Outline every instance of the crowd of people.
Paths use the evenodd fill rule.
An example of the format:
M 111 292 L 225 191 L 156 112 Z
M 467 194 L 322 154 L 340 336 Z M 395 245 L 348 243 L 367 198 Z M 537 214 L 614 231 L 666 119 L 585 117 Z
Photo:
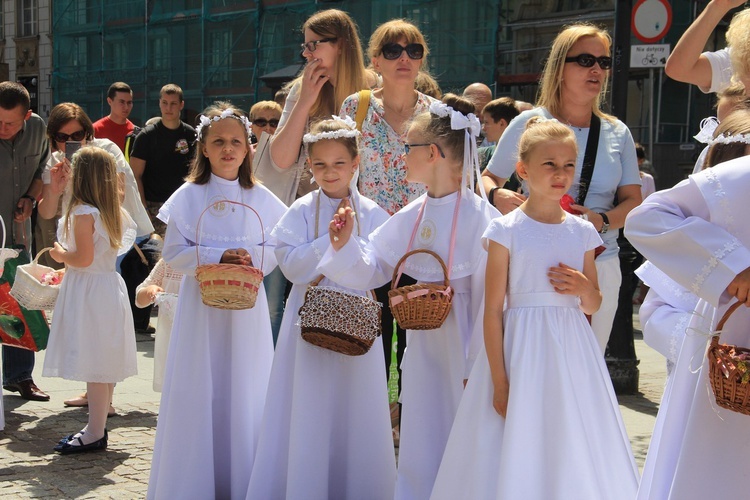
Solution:
M 692 176 L 671 189 L 656 192 L 642 151 L 623 122 L 601 110 L 612 62 L 610 35 L 589 23 L 564 27 L 551 45 L 534 106 L 506 97 L 495 99 L 489 86 L 473 82 L 460 95 L 442 92 L 427 71 L 428 44 L 417 25 L 399 18 L 378 26 L 364 51 L 353 19 L 338 9 L 320 10 L 302 25 L 305 67 L 277 101 L 259 101 L 246 111 L 219 100 L 202 111 L 193 127 L 181 120 L 184 93 L 175 83 L 161 87 L 160 117 L 141 129 L 129 121 L 134 92 L 123 81 L 111 85 L 106 97 L 112 113 L 94 123 L 74 102 L 55 105 L 46 123 L 30 110 L 29 94 L 18 83 L 0 82 L 1 216 L 13 229 L 36 213 L 36 248 L 51 247 L 49 265 L 66 268 L 53 316 L 43 374 L 86 383 L 86 392 L 64 404 L 89 407 L 87 424 L 53 445 L 63 455 L 107 449 L 115 384 L 136 373 L 135 332 L 153 333 L 147 308 L 158 305 L 153 388 L 162 394 L 147 498 L 322 498 L 422 499 L 487 498 L 679 499 L 708 497 L 714 487 L 705 474 L 741 476 L 748 417 L 713 406 L 699 359 L 718 320 L 734 299 L 750 306 L 750 232 L 740 222 L 750 181 L 750 107 L 743 95 L 749 64 L 750 9 L 737 14 L 730 27 L 727 51 L 699 53 L 719 19 L 742 1 L 712 0 L 674 50 L 667 72 L 722 95 L 721 116 L 699 134 L 708 145 Z M 642 478 L 638 472 L 603 356 L 615 316 L 621 280 L 616 234 L 622 229 L 646 261 L 637 271 L 644 285 L 639 297 L 645 341 L 667 357 L 669 376 Z M 356 357 L 305 340 L 300 322 L 313 285 L 376 306 L 379 335 Z M 210 267 L 240 269 L 264 276 L 252 307 L 209 306 L 196 273 Z M 3 345 L 3 388 L 39 402 L 51 399 L 33 382 L 34 352 Z M 437 324 L 403 327 L 397 304 L 425 296 L 442 304 L 445 313 Z M 121 259 L 154 243 L 161 251 L 137 284 L 122 279 Z M 320 325 L 316 332 L 360 344 L 344 300 L 325 306 L 344 331 L 334 334 Z M 723 326 L 722 340 L 750 347 L 745 307 Z M 399 400 L 390 402 L 387 385 L 395 340 Z M 81 148 L 67 155 L 71 141 Z

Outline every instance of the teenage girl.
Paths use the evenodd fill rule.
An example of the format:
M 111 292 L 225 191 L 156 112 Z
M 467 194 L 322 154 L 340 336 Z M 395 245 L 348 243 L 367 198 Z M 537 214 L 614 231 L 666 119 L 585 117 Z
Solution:
M 559 203 L 573 182 L 577 155 L 576 139 L 570 129 L 555 120 L 533 118 L 520 140 L 516 173 L 528 184 L 529 196 L 518 209 L 492 221 L 481 241 L 488 251 L 484 316 L 484 348 L 471 374 L 432 493 L 434 499 L 519 498 L 633 499 L 639 483 L 637 470 L 604 360 L 585 314 L 594 314 L 601 303 L 593 251 L 602 241 L 592 223 L 564 212 Z
M 121 207 L 115 158 L 99 147 L 86 146 L 73 156 L 70 189 L 71 197 L 58 227 L 58 240 L 49 254 L 55 261 L 65 264 L 66 271 L 55 306 L 43 375 L 87 382 L 89 406 L 88 424 L 80 431 L 64 438 L 54 447 L 55 451 L 65 454 L 105 449 L 108 443 L 106 424 L 114 384 L 137 373 L 134 330 L 125 283 L 114 268 L 119 249 L 128 250 L 136 238 L 135 224 Z

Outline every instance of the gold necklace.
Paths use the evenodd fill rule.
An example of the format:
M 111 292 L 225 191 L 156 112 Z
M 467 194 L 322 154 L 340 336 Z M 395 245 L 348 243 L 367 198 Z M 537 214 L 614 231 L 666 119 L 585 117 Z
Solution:
M 237 199 L 233 199 L 227 196 L 224 192 L 221 186 L 221 183 L 217 182 L 216 181 L 216 185 L 222 197 L 227 200 L 230 201 L 242 203 L 243 201 L 243 196 L 242 187 L 238 182 L 238 194 Z M 236 207 L 234 204 L 230 204 L 231 206 L 231 211 L 234 212 L 236 211 Z M 220 210 L 223 210 L 223 202 L 220 207 L 216 207 Z

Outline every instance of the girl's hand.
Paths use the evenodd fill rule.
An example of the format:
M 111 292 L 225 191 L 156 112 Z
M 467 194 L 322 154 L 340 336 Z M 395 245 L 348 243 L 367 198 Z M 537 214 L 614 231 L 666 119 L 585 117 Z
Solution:
M 353 230 L 355 213 L 349 205 L 348 199 L 344 199 L 340 204 L 338 209 L 329 225 L 329 235 L 332 247 L 337 251 L 341 249 L 348 241 L 351 236 Z
M 303 101 L 307 105 L 312 106 L 317 98 L 324 84 L 329 81 L 329 75 L 326 75 L 326 69 L 320 67 L 320 59 L 312 59 L 307 64 L 303 72 L 299 100 L 298 102 Z
M 70 164 L 67 158 L 62 158 L 64 159 L 50 168 L 50 176 L 51 180 L 50 185 L 50 191 L 54 194 L 59 195 L 63 193 L 67 185 L 70 178 L 71 172 Z
M 149 285 L 139 290 L 136 296 L 136 306 L 141 307 L 145 307 L 150 304 L 153 304 L 158 293 L 164 292 L 163 288 L 157 285 Z
M 67 252 L 58 242 L 54 242 L 53 247 L 49 252 L 50 256 L 58 263 L 64 263 L 64 256 Z
M 497 413 L 504 418 L 507 416 L 507 409 L 509 397 L 509 384 L 506 378 L 504 381 L 494 383 L 493 402 L 493 406 Z
M 221 258 L 220 263 L 234 264 L 252 266 L 252 259 L 248 251 L 242 248 L 238 248 L 236 249 L 229 249 L 224 252 Z
M 739 302 L 743 302 L 746 306 L 750 307 L 750 267 L 739 273 L 732 281 L 731 281 L 726 290 L 729 295 L 737 298 Z
M 551 284 L 557 293 L 568 295 L 572 295 L 581 296 L 595 291 L 595 288 L 589 279 L 581 272 L 563 263 L 559 263 L 559 267 L 550 267 L 548 274 Z

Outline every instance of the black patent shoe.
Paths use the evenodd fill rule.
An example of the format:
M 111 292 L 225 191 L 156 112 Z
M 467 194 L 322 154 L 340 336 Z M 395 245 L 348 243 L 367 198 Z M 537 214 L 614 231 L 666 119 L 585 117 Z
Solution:
M 100 439 L 88 444 L 83 444 L 83 443 L 80 437 L 75 439 L 80 444 L 76 445 L 73 445 L 68 441 L 58 443 L 53 449 L 62 454 L 67 454 L 80 453 L 92 451 L 103 450 L 107 448 L 108 440 L 108 434 L 105 428 L 105 435 Z

